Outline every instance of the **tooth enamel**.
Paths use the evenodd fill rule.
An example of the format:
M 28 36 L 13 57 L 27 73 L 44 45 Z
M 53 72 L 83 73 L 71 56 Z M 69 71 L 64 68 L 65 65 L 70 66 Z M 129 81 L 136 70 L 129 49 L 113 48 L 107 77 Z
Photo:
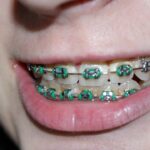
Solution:
M 150 80 L 150 72 L 143 72 L 140 70 L 136 70 L 135 73 L 136 76 L 143 81 L 147 81 Z
M 142 69 L 138 69 L 140 70 L 135 70 L 134 72 L 135 74 L 139 79 L 143 81 L 147 81 L 150 80 L 150 72 L 149 71 L 147 72 L 142 71 Z M 150 58 L 146 58 L 143 60 L 150 61 Z M 142 63 L 140 60 L 140 63 L 139 61 L 141 67 Z
M 118 84 L 109 82 L 106 82 L 105 85 L 100 88 L 101 93 L 103 91 L 112 91 L 116 94 L 114 95 L 120 96 L 121 94 L 120 95 L 121 91 L 120 93 L 120 88 Z
M 141 88 L 145 88 L 149 86 L 150 86 L 150 80 L 149 80 L 145 82 L 141 85 L 143 87 Z
M 78 82 L 78 75 L 68 75 L 68 77 L 64 79 L 58 78 L 55 79 L 57 83 L 62 84 L 74 84 Z M 71 65 L 65 65 L 67 66 L 64 65 L 60 65 L 63 67 L 67 69 L 69 73 L 77 74 L 78 72 L 75 66 Z
M 137 82 L 133 80 L 128 80 L 130 81 L 127 81 L 121 84 L 119 89 L 122 91 L 127 91 L 133 89 L 140 90 L 141 88 L 141 87 Z M 122 92 L 122 94 L 123 94 L 123 93 Z
M 79 69 L 79 72 L 82 74 L 79 78 L 79 84 L 82 86 L 100 86 L 104 85 L 104 84 L 108 79 L 108 74 L 107 76 L 108 70 L 108 66 L 105 64 L 95 65 L 97 64 L 82 64 Z M 100 71 L 101 73 L 101 75 L 96 78 L 92 78 L 94 77 L 88 79 L 87 80 L 84 76 L 85 71 L 88 69 L 88 70 L 92 68 L 93 70 L 95 69 L 96 71 L 96 69 Z
M 58 95 L 61 91 L 61 86 L 54 81 L 54 80 L 47 82 L 46 80 L 42 80 L 40 84 L 46 86 L 47 88 L 51 88 L 56 90 L 56 94 Z
M 51 81 L 54 80 L 54 75 L 53 77 L 52 73 L 46 72 L 48 73 L 44 74 L 42 79 L 47 81 Z
M 131 73 L 132 74 L 125 76 L 118 76 L 117 73 L 117 68 L 118 68 L 123 65 L 130 65 L 128 66 L 132 67 L 132 62 L 128 61 L 116 61 L 118 62 L 114 61 L 110 64 L 110 70 L 109 77 L 111 82 L 114 83 L 122 83 L 130 79 L 132 79 L 132 78 L 134 74 L 132 70 Z
M 84 89 L 88 89 L 92 92 L 94 97 L 98 97 L 102 90 L 100 87 L 86 86 L 79 86 L 79 88 L 80 92 L 84 90 Z
M 129 96 L 146 87 L 150 86 L 150 58 L 145 58 L 141 59 L 137 58 L 139 59 L 134 59 L 127 61 L 122 60 L 109 62 L 109 66 L 105 63 L 86 63 L 82 64 L 78 67 L 71 65 L 47 65 L 45 67 L 42 65 L 28 65 L 28 69 L 34 76 L 36 78 L 35 83 L 37 91 L 42 95 L 48 99 L 56 99 L 65 100 L 67 99 L 71 101 L 77 98 L 80 100 L 88 100 L 92 101 L 97 98 L 102 101 L 114 101 L 117 99 Z

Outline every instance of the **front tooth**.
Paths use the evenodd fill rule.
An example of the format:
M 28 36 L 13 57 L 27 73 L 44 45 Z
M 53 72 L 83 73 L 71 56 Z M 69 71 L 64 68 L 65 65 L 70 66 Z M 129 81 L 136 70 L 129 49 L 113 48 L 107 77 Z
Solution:
M 143 81 L 146 81 L 150 80 L 150 71 L 146 72 L 143 72 L 142 69 L 137 69 L 139 70 L 135 70 L 135 75 L 140 79 Z M 150 58 L 145 58 L 146 61 L 150 61 Z M 139 64 L 140 62 L 140 66 L 142 66 L 142 62 L 140 59 Z
M 120 85 L 120 90 L 124 92 L 127 91 L 134 89 L 136 90 L 140 90 L 141 88 L 141 87 L 136 81 L 132 80 L 129 80 L 125 82 Z M 123 93 L 122 94 L 123 96 Z
M 133 71 L 133 67 L 132 62 L 128 61 L 115 61 L 111 63 L 110 66 L 110 70 L 109 77 L 111 82 L 114 83 L 122 83 L 132 78 L 134 74 Z M 126 68 L 127 70 L 127 72 L 122 73 L 121 71 L 123 67 L 125 71 Z
M 99 64 L 101 65 L 93 64 L 82 64 L 79 69 L 79 73 L 81 73 L 81 74 L 79 78 L 79 84 L 82 86 L 100 86 L 104 85 L 104 84 L 108 79 L 108 66 L 105 64 Z
M 60 84 L 65 84 L 69 85 L 70 84 L 74 84 L 78 82 L 78 74 L 77 76 L 78 73 L 77 68 L 75 66 L 71 65 L 62 65 L 60 66 L 66 69 L 67 69 L 68 72 L 68 77 L 64 78 L 55 78 L 56 82 Z M 71 75 L 69 73 L 73 73 Z

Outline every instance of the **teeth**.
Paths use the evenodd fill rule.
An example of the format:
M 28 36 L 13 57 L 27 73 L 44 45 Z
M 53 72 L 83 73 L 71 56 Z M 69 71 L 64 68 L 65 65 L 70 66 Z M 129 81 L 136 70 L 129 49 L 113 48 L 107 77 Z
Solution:
M 142 69 L 138 70 L 135 70 L 135 74 L 140 80 L 145 81 L 146 81 L 150 80 L 150 72 L 149 71 L 147 72 L 142 71 Z M 143 60 L 147 61 L 150 61 L 150 58 L 146 58 Z M 140 65 L 141 67 L 142 63 L 141 61 L 137 62 L 141 64 Z
M 54 80 L 54 76 L 50 73 L 48 72 L 43 75 L 43 80 L 50 81 Z
M 102 89 L 98 87 L 86 86 L 79 86 L 80 93 L 82 91 L 84 91 L 84 89 L 87 89 L 91 91 L 92 92 L 94 97 L 98 97 L 99 95 L 102 91 Z
M 32 73 L 36 79 L 35 81 L 37 90 L 40 94 L 44 96 L 48 99 L 52 99 L 54 100 L 58 99 L 63 100 L 67 99 L 71 101 L 77 98 L 80 100 L 88 100 L 92 101 L 97 98 L 102 101 L 114 101 L 122 97 L 127 97 L 135 93 L 143 88 L 150 86 L 150 58 L 144 58 L 142 59 L 134 59 L 127 61 L 117 61 L 109 62 L 109 66 L 105 63 L 91 64 L 86 63 L 82 64 L 78 67 L 71 65 L 58 65 L 60 66 L 48 65 L 45 66 L 41 65 L 28 65 L 28 68 Z
M 147 81 L 150 80 L 150 72 L 143 72 L 140 70 L 136 70 L 135 73 L 136 76 L 143 81 Z
M 62 90 L 60 85 L 53 80 L 48 82 L 46 80 L 42 80 L 40 84 L 41 85 L 48 87 L 46 88 L 51 88 L 56 89 L 56 94 L 59 94 Z
M 132 63 L 130 61 L 126 61 L 122 62 L 123 61 L 118 62 L 114 61 L 111 65 L 110 63 L 110 70 L 109 77 L 111 82 L 114 83 L 122 83 L 130 79 L 132 79 L 132 78 L 134 74 L 132 70 Z M 122 75 L 119 76 L 117 73 L 122 70 L 120 69 L 124 67 L 127 67 L 129 72 L 129 68 L 131 70 L 129 74 L 128 72 L 126 75 L 126 72 Z
M 142 84 L 142 88 L 146 88 L 146 87 L 150 86 L 150 80 L 148 81 L 147 81 Z
M 108 79 L 108 66 L 105 64 L 98 65 L 94 64 L 82 64 L 79 69 L 79 71 L 82 75 L 79 78 L 79 84 L 82 86 L 100 86 L 104 85 L 104 84 Z
M 127 91 L 133 89 L 140 90 L 141 88 L 141 87 L 136 81 L 132 80 L 129 80 L 124 83 L 120 85 L 120 90 L 123 91 Z M 121 94 L 123 94 L 122 92 Z
M 57 78 L 55 79 L 57 83 L 62 84 L 74 84 L 78 82 L 78 75 L 68 75 L 68 77 L 66 78 Z M 70 72 L 74 74 L 77 74 L 78 72 L 76 68 L 77 67 L 75 67 L 72 65 L 68 65 L 64 66 L 66 65 L 61 65 L 61 67 L 65 68 Z
M 103 91 L 113 91 L 116 95 L 120 96 L 121 91 L 120 93 L 120 88 L 118 84 L 109 82 L 106 82 L 104 86 L 100 88 L 101 93 Z

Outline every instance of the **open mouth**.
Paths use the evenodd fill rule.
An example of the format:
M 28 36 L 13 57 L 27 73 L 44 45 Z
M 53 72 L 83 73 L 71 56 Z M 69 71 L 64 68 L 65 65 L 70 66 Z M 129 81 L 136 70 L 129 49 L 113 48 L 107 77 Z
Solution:
M 48 99 L 57 100 L 67 100 L 72 101 L 75 99 L 88 101 L 93 101 L 97 100 L 110 102 L 115 101 L 119 99 L 127 97 L 141 90 L 149 85 L 150 75 L 150 58 L 140 58 L 138 59 L 134 59 L 126 61 L 117 61 L 106 63 L 98 63 L 100 64 L 92 63 L 83 63 L 79 66 L 69 65 L 44 65 L 46 66 L 39 65 L 35 65 L 29 64 L 28 69 L 32 74 L 35 79 L 36 86 L 39 93 Z
M 21 97 L 26 108 L 29 113 L 33 118 L 35 120 L 46 127 L 58 130 L 75 132 L 90 131 L 98 131 L 115 128 L 123 125 L 135 119 L 149 111 L 150 107 L 149 95 L 150 77 L 150 57 L 144 57 L 142 58 L 104 62 L 85 62 L 77 65 L 69 64 L 46 64 L 48 65 L 27 64 L 25 69 L 18 65 L 16 70 L 18 78 L 19 88 Z

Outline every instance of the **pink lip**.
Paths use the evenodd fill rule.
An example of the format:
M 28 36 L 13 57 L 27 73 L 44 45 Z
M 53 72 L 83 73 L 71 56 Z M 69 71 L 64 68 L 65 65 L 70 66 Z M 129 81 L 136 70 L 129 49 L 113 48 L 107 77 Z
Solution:
M 111 103 L 91 102 L 81 102 L 77 101 L 69 102 L 59 102 L 49 101 L 39 94 L 35 90 L 33 81 L 25 69 L 24 69 L 18 64 L 15 70 L 17 77 L 20 94 L 23 102 L 28 112 L 32 117 L 35 120 L 42 125 L 49 128 L 64 131 L 69 131 L 73 132 L 78 131 L 99 131 L 113 128 L 118 127 L 127 123 L 139 117 L 144 114 L 150 110 L 150 96 L 149 92 L 150 88 L 147 88 L 139 92 L 138 93 L 120 101 Z

